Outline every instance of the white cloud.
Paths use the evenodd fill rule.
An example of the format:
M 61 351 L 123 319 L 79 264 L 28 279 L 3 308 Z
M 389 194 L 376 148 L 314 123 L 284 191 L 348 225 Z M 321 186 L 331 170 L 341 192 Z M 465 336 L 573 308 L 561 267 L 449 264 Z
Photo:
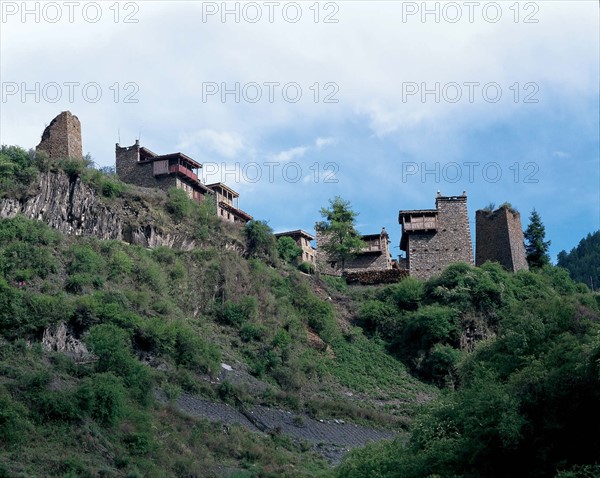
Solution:
M 337 142 L 336 138 L 330 137 L 318 137 L 315 141 L 315 146 L 319 149 L 320 149 L 326 146 L 336 144 Z
M 180 137 L 179 147 L 185 150 L 197 147 L 217 153 L 226 158 L 232 158 L 239 154 L 245 147 L 244 141 L 240 136 L 230 132 L 222 131 L 216 131 L 212 129 L 203 129 L 193 133 L 183 133 Z
M 280 152 L 273 155 L 272 158 L 274 161 L 281 162 L 286 162 L 302 157 L 306 152 L 310 148 L 303 146 L 299 146 L 301 147 L 296 147 L 286 150 Z

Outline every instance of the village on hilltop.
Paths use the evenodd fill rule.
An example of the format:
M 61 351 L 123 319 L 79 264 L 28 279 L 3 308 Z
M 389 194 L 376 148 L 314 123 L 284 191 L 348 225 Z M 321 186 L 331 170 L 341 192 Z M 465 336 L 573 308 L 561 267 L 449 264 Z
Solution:
M 478 210 L 475 217 L 476 241 L 474 259 L 469 222 L 466 191 L 456 196 L 443 196 L 438 190 L 434 209 L 399 210 L 398 221 L 402 231 L 400 248 L 407 255 L 394 260 L 389 251 L 389 235 L 384 227 L 381 232 L 362 236 L 365 246 L 357 256 L 344 264 L 344 270 L 322 250 L 317 247 L 327 240 L 316 226 L 316 236 L 301 229 L 277 233 L 275 237 L 290 236 L 302 250 L 302 261 L 312 263 L 320 274 L 339 276 L 344 272 L 349 281 L 368 283 L 394 282 L 406 276 L 427 279 L 438 274 L 448 265 L 457 262 L 480 265 L 488 261 L 498 262 L 509 271 L 528 269 L 519 212 L 507 205 L 494 210 Z M 137 139 L 132 146 L 121 147 L 117 142 L 115 162 L 117 176 L 124 182 L 147 188 L 157 188 L 166 191 L 174 187 L 184 190 L 190 198 L 200 203 L 209 195 L 215 198 L 218 216 L 225 221 L 244 224 L 254 218 L 239 208 L 239 194 L 224 183 L 202 184 L 198 172 L 203 165 L 182 153 L 157 154 L 142 146 Z M 55 117 L 44 131 L 36 151 L 43 151 L 51 158 L 83 158 L 80 120 L 67 110 Z M 310 245 L 316 239 L 317 248 Z

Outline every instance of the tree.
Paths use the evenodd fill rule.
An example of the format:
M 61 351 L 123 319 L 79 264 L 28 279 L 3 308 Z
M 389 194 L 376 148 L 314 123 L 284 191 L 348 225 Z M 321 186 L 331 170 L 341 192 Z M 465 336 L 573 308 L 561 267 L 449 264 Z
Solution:
M 534 208 L 529 219 L 530 222 L 524 234 L 527 259 L 530 268 L 540 268 L 550 262 L 548 251 L 551 241 L 544 241 L 545 237 L 545 228 L 537 211 Z
M 319 246 L 327 255 L 331 261 L 340 262 L 342 271 L 345 270 L 345 265 L 346 261 L 356 256 L 366 244 L 362 240 L 358 232 L 355 228 L 355 220 L 358 214 L 352 210 L 350 202 L 336 196 L 334 199 L 329 201 L 330 209 L 322 208 L 320 214 L 325 220 L 317 223 L 317 228 L 322 234 L 324 238 Z
M 291 237 L 283 236 L 279 238 L 278 237 L 276 245 L 279 257 L 284 261 L 288 263 L 292 263 L 296 261 L 302 254 L 302 249 L 296 245 L 296 242 Z
M 252 220 L 246 224 L 245 229 L 248 247 L 248 253 L 250 257 L 254 257 L 265 260 L 270 263 L 274 263 L 276 254 L 276 241 L 271 228 L 266 221 Z

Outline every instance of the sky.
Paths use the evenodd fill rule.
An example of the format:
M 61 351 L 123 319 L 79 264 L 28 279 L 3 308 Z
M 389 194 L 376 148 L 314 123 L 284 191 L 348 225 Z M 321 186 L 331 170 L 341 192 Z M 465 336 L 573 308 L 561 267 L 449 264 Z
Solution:
M 560 250 L 569 250 L 590 232 L 600 229 L 599 12 L 596 1 L 484 2 L 323 1 L 319 2 L 218 2 L 172 1 L 105 2 L 6 2 L 0 3 L 0 78 L 2 85 L 0 108 L 0 143 L 31 148 L 38 144 L 44 127 L 61 111 L 69 110 L 81 120 L 84 153 L 89 153 L 98 166 L 114 166 L 115 144 L 130 145 L 136 141 L 160 155 L 180 151 L 202 163 L 205 183 L 222 181 L 240 193 L 240 208 L 279 231 L 301 229 L 312 232 L 321 208 L 337 195 L 351 202 L 361 234 L 378 233 L 384 226 L 391 235 L 393 257 L 399 254 L 398 210 L 434 208 L 437 190 L 446 196 L 466 193 L 474 243 L 475 210 L 508 202 L 520 212 L 524 229 L 534 207 L 542 217 L 553 261 Z

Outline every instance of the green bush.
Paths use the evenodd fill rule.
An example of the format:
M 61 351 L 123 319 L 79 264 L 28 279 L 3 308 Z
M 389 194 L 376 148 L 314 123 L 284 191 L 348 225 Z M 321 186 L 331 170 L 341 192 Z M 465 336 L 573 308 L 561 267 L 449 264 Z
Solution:
M 189 198 L 188 194 L 182 189 L 174 187 L 168 190 L 167 196 L 166 209 L 176 221 L 180 221 L 191 216 L 197 208 L 197 204 Z
M 110 277 L 113 278 L 130 274 L 133 268 L 133 262 L 129 255 L 122 251 L 116 250 L 112 255 L 109 261 L 108 268 Z
M 14 197 L 19 198 L 24 196 L 27 192 L 29 186 L 38 173 L 33 151 L 28 152 L 21 148 L 16 146 L 3 146 L 0 149 L 0 197 Z
M 87 343 L 94 354 L 98 356 L 96 367 L 97 372 L 112 372 L 123 379 L 128 388 L 132 390 L 132 396 L 145 405 L 150 399 L 150 391 L 152 383 L 150 374 L 147 368 L 134 358 L 131 353 L 131 340 L 127 332 L 112 324 L 100 324 L 91 328 L 86 338 Z
M 101 424 L 107 426 L 115 425 L 123 415 L 125 406 L 126 396 L 126 390 L 121 379 L 110 372 L 96 374 L 83 380 L 76 393 L 80 408 Z
M 255 340 L 259 340 L 266 335 L 267 331 L 266 327 L 259 325 L 251 324 L 247 323 L 242 326 L 240 330 L 240 338 L 245 342 L 249 342 Z
M 290 237 L 282 236 L 277 239 L 276 245 L 277 251 L 279 258 L 288 263 L 294 263 L 302 254 L 302 249 L 296 245 L 296 241 Z
M 28 439 L 26 433 L 31 427 L 29 423 L 26 419 L 27 411 L 23 405 L 13 400 L 10 395 L 3 386 L 0 386 L 0 447 L 8 449 L 23 443 Z
M 313 264 L 308 262 L 302 262 L 298 265 L 298 269 L 302 272 L 306 274 L 310 274 L 311 275 L 315 273 L 315 268 Z
M 391 298 L 398 307 L 405 310 L 416 310 L 424 297 L 425 290 L 423 282 L 413 277 L 407 277 L 399 283 L 390 287 Z
M 255 316 L 257 308 L 257 302 L 255 297 L 248 296 L 243 298 L 238 302 L 229 301 L 224 304 L 221 309 L 219 315 L 221 322 L 236 327 L 240 327 L 245 323 L 252 319 Z
M 310 293 L 305 296 L 296 298 L 295 304 L 301 312 L 302 316 L 306 318 L 308 324 L 319 336 L 322 339 L 327 343 L 330 343 L 339 336 L 337 326 L 331 305 L 319 299 Z
M 248 251 L 249 256 L 261 259 L 271 263 L 275 262 L 276 246 L 276 241 L 272 230 L 265 221 L 253 220 L 247 223 L 245 227 L 245 231 L 247 239 Z
M 72 258 L 69 267 L 69 273 L 93 273 L 101 271 L 104 266 L 104 260 L 101 255 L 96 252 L 93 248 L 88 245 L 83 245 L 77 244 L 72 246 L 70 251 Z
M 88 164 L 85 160 L 76 158 L 66 158 L 61 160 L 57 162 L 59 168 L 63 170 L 66 174 L 73 178 L 81 176 L 88 166 Z
M 220 369 L 221 357 L 220 351 L 218 347 L 205 341 L 191 329 L 182 328 L 177 332 L 176 345 L 176 356 L 175 354 L 176 363 L 185 367 L 212 374 L 216 374 Z
M 359 317 L 364 328 L 369 331 L 374 332 L 389 340 L 393 339 L 398 334 L 399 328 L 399 315 L 397 309 L 389 303 L 383 302 L 376 300 L 368 300 L 363 303 L 359 312 Z

